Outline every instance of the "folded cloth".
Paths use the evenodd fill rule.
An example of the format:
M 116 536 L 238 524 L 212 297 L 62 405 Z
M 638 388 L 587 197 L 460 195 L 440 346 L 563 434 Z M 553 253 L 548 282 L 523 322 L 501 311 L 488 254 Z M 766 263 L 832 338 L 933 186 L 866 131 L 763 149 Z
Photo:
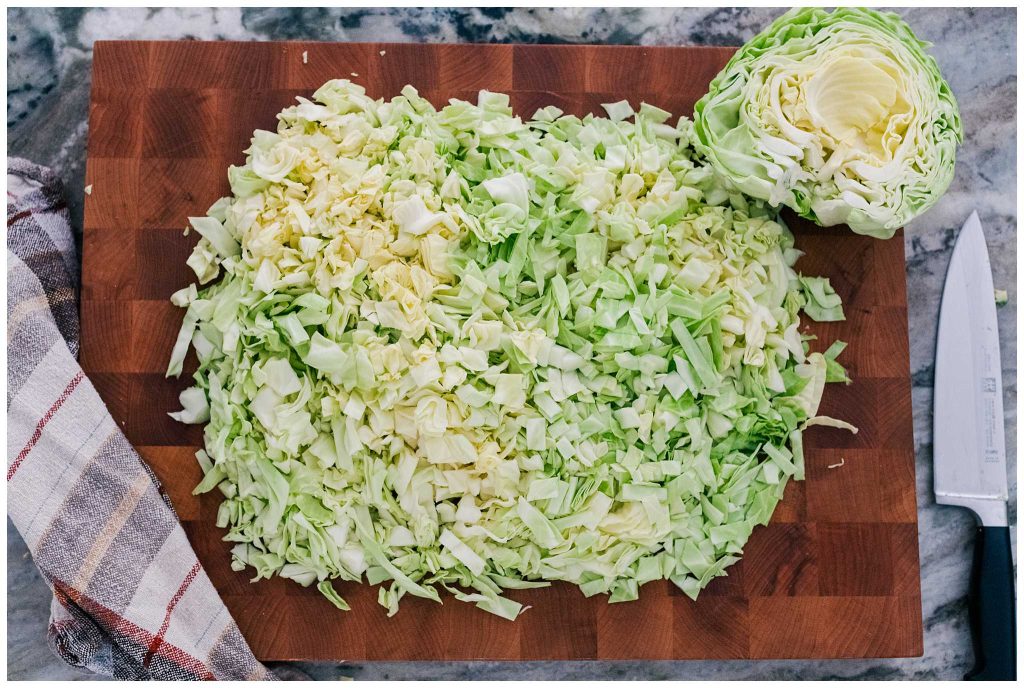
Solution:
M 8 470 L 8 512 L 54 595 L 47 639 L 54 652 L 66 663 L 120 679 L 274 679 L 273 675 L 257 661 L 200 564 L 159 482 L 122 434 L 77 361 L 79 330 L 77 304 L 78 264 L 60 179 L 50 170 L 19 159 L 8 160 Z

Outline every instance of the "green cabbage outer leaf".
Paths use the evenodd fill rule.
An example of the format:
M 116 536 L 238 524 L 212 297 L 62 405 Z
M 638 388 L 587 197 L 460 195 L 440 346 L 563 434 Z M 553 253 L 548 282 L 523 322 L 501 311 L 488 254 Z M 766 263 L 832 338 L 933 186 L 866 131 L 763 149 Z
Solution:
M 963 135 L 958 106 L 933 57 L 898 15 L 857 8 L 841 8 L 830 12 L 812 7 L 790 10 L 741 48 L 711 84 L 709 92 L 696 104 L 694 126 L 697 147 L 725 179 L 749 196 L 787 206 L 820 225 L 848 224 L 855 232 L 889 239 L 895 230 L 932 206 L 947 189 L 953 177 L 956 147 Z
M 440 601 L 439 586 L 493 614 L 515 619 L 523 607 L 500 593 L 562 579 L 614 601 L 634 599 L 645 581 L 669 578 L 691 597 L 738 559 L 753 528 L 768 521 L 789 479 L 803 478 L 801 424 L 814 418 L 826 380 L 846 380 L 836 349 L 809 355 L 797 314 L 806 304 L 834 315 L 839 300 L 827 285 L 797 277 L 792 236 L 766 207 L 720 188 L 709 167 L 694 160 L 690 122 L 650 106 L 609 105 L 610 118 L 565 116 L 547 107 L 527 123 L 512 115 L 506 95 L 482 92 L 477 105 L 455 100 L 438 112 L 410 86 L 390 102 L 373 100 L 349 81 L 333 81 L 280 114 L 277 132 L 255 132 L 245 165 L 229 170 L 232 194 L 191 223 L 201 235 L 192 264 L 204 289 L 192 285 L 173 295 L 173 303 L 187 309 L 167 374 L 179 374 L 190 344 L 198 360 L 194 386 L 182 393 L 179 420 L 205 424 L 200 493 L 218 488 L 224 496 L 216 523 L 227 530 L 235 568 L 315 586 L 338 608 L 348 608 L 333 580 L 380 582 L 379 602 L 394 614 L 404 594 Z
M 808 277 L 801 275 L 799 279 L 807 302 L 804 307 L 804 312 L 813 320 L 820 322 L 829 322 L 846 320 L 842 307 L 841 299 L 832 287 L 828 278 L 820 277 Z

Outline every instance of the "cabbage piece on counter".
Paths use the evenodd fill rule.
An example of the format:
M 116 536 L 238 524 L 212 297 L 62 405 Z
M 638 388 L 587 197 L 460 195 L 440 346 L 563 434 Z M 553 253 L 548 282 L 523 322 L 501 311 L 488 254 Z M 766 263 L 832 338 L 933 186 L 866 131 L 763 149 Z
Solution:
M 884 238 L 933 205 L 948 187 L 953 177 L 956 147 L 963 137 L 957 102 L 926 47 L 897 14 L 857 8 L 840 8 L 830 13 L 813 7 L 788 11 L 736 53 L 695 107 L 695 141 L 719 174 L 744 193 L 776 206 L 781 204 L 822 225 L 847 224 L 856 232 Z
M 632 600 L 646 581 L 668 578 L 692 597 L 739 558 L 753 528 L 768 521 L 789 479 L 803 479 L 802 426 L 814 418 L 825 382 L 847 379 L 835 358 L 843 346 L 810 354 L 797 317 L 812 293 L 814 308 L 833 319 L 842 313 L 831 287 L 795 274 L 793 237 L 765 206 L 719 188 L 709 167 L 695 161 L 689 121 L 650 106 L 608 105 L 611 118 L 568 116 L 548 107 L 526 122 L 512 115 L 507 96 L 482 91 L 477 104 L 454 100 L 439 112 L 410 86 L 390 102 L 374 100 L 349 81 L 333 81 L 280 114 L 277 132 L 256 131 L 244 166 L 229 169 L 232 194 L 190 222 L 201 237 L 189 262 L 200 281 L 173 296 L 186 315 L 167 373 L 179 374 L 190 346 L 198 359 L 195 384 L 183 393 L 179 420 L 206 424 L 199 493 L 217 488 L 225 496 L 216 521 L 233 544 L 233 566 L 314 585 L 342 610 L 348 606 L 332 585 L 334 579 L 380 583 L 379 600 L 393 614 L 404 594 L 440 600 L 439 589 L 508 619 L 523 609 L 502 591 L 565 580 L 615 601 Z

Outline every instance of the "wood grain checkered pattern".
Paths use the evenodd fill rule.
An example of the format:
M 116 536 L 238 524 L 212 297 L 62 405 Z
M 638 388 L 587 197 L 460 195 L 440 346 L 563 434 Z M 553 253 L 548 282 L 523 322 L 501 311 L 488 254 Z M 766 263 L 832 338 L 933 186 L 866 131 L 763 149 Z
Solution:
M 792 221 L 805 256 L 797 266 L 810 274 L 828 275 L 845 302 L 847 321 L 813 327 L 823 346 L 838 337 L 851 344 L 842 358 L 855 382 L 828 386 L 821 410 L 859 425 L 860 434 L 818 427 L 807 432 L 807 481 L 791 484 L 771 524 L 754 532 L 743 559 L 692 603 L 668 582 L 649 583 L 636 602 L 608 606 L 603 597 L 586 599 L 570 585 L 511 593 L 532 608 L 513 623 L 452 600 L 442 606 L 409 596 L 390 620 L 369 585 L 339 585 L 354 611 L 339 613 L 315 591 L 281 579 L 253 584 L 229 568 L 229 547 L 214 524 L 218 493 L 196 498 L 190 492 L 201 476 L 193 455 L 201 442 L 201 429 L 179 425 L 168 417 L 188 379 L 166 380 L 163 375 L 182 314 L 166 299 L 192 279 L 185 262 L 196 236 L 183 236 L 187 215 L 200 215 L 227 190 L 226 166 L 241 163 L 253 128 L 274 129 L 276 113 L 329 78 L 352 76 L 375 97 L 392 97 L 408 82 L 437 104 L 451 97 L 474 98 L 478 88 L 509 92 L 516 112 L 526 116 L 547 103 L 580 115 L 616 99 L 642 100 L 686 115 L 731 54 L 731 49 L 605 47 L 279 43 L 100 42 L 95 45 L 88 159 L 82 303 L 82 363 L 119 424 L 162 480 L 204 566 L 260 659 L 439 659 L 738 658 L 911 656 L 922 654 L 922 637 L 903 238 L 880 242 L 839 229 L 823 230 Z

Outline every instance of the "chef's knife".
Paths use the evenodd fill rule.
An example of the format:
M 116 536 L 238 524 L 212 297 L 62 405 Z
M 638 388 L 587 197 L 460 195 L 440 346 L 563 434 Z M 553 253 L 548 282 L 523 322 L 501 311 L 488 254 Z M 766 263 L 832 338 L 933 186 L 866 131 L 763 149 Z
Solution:
M 1007 507 L 1008 491 L 1004 433 L 1000 355 L 993 284 L 989 257 L 980 221 L 976 212 L 968 218 L 957 239 L 947 273 L 941 305 L 936 356 L 934 414 L 934 485 L 937 503 L 970 508 L 981 522 L 977 529 L 969 598 L 969 609 L 975 656 L 975 667 L 965 678 L 983 680 L 1014 680 L 1016 673 L 1014 586 Z

